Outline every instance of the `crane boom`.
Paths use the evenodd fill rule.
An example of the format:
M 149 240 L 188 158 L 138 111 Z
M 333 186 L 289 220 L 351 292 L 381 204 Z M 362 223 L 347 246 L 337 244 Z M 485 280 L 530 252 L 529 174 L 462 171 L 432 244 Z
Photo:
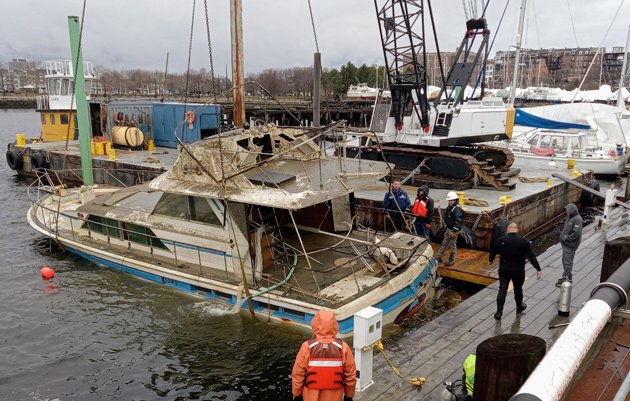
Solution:
M 424 33 L 423 0 L 374 0 L 389 84 L 392 100 L 391 116 L 395 119 L 396 128 L 400 130 L 403 125 L 403 117 L 409 113 L 418 106 L 421 125 L 426 130 L 429 126 L 429 106 L 426 93 L 427 87 L 426 70 L 424 66 L 426 62 L 426 53 L 424 43 Z M 413 28 L 417 24 L 422 25 L 423 36 L 418 35 Z M 422 64 L 418 59 L 421 54 L 423 58 Z

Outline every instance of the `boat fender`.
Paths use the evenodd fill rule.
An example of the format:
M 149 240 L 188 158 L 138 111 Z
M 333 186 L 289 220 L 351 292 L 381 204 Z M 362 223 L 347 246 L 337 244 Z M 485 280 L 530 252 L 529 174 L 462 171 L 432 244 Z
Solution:
M 582 191 L 580 199 L 583 207 L 587 207 L 594 206 L 598 200 L 596 195 L 582 189 Z M 586 186 L 596 191 L 600 192 L 600 182 L 595 179 L 591 179 L 586 182 Z
M 49 163 L 47 161 L 45 157 L 42 153 L 35 153 L 30 155 L 31 161 L 31 168 L 34 172 L 41 169 L 45 169 L 49 167 Z
M 193 111 L 187 111 L 185 114 L 185 119 L 187 123 L 187 124 L 192 125 L 194 124 L 196 117 L 195 112 Z
M 21 153 L 14 149 L 8 149 L 6 152 L 6 158 L 8 166 L 13 170 L 21 170 L 23 167 L 23 157 Z
M 392 249 L 384 247 L 379 247 L 378 249 L 383 256 L 389 259 L 390 263 L 394 265 L 398 265 L 398 259 L 395 253 Z

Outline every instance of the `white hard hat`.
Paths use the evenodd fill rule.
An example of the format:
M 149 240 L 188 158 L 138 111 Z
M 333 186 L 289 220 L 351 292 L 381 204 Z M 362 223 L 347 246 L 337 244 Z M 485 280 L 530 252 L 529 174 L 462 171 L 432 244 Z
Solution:
M 455 191 L 451 191 L 447 193 L 446 200 L 458 200 L 459 198 Z

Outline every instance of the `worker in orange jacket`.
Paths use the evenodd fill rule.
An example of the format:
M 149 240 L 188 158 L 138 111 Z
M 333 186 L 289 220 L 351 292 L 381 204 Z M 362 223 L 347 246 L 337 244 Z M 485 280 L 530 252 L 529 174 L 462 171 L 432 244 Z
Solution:
M 311 322 L 314 338 L 303 343 L 296 357 L 292 372 L 292 393 L 294 401 L 340 401 L 343 395 L 343 401 L 352 401 L 355 392 L 356 376 L 356 367 L 354 357 L 350 348 L 343 340 L 334 338 L 338 333 L 338 324 L 333 312 L 328 310 L 322 310 L 317 312 Z

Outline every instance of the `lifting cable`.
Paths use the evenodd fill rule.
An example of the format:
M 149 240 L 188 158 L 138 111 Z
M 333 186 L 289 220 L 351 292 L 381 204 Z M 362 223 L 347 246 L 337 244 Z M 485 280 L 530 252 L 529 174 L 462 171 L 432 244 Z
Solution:
M 316 50 L 317 53 L 320 53 L 316 31 L 316 27 L 315 25 L 314 18 L 311 5 L 311 1 L 307 0 L 309 9 L 310 16 L 312 27 L 314 38 Z
M 204 6 L 206 26 L 208 42 L 209 60 L 210 64 L 211 84 L 210 90 L 212 99 L 216 103 L 217 96 L 216 91 L 216 86 L 214 70 L 213 59 L 212 46 L 210 30 L 209 16 L 208 11 L 207 0 L 204 0 Z
M 193 0 L 192 13 L 190 30 L 190 34 L 188 55 L 185 86 L 184 101 L 184 112 L 186 112 L 186 105 L 188 96 L 189 82 L 190 72 L 191 54 L 192 50 L 193 32 L 194 25 L 195 13 L 196 0 Z

